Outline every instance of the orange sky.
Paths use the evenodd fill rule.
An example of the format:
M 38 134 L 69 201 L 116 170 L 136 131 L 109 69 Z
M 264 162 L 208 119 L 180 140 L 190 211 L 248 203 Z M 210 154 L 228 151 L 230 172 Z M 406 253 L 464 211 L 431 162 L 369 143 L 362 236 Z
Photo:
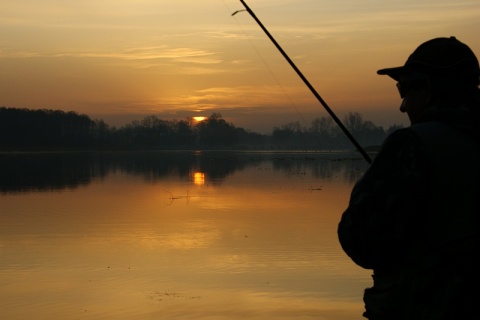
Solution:
M 0 1 L 0 105 L 9 107 L 59 109 L 84 113 L 93 118 L 101 118 L 111 125 L 121 125 L 148 115 L 155 115 L 163 119 L 180 119 L 220 112 L 228 122 L 254 131 L 269 132 L 273 126 L 297 120 L 307 127 L 313 118 L 328 115 L 250 16 L 244 12 L 231 17 L 231 13 L 244 7 L 238 0 L 100 0 L 65 1 L 55 0 Z M 361 112 L 366 119 L 385 126 L 395 123 L 407 123 L 406 117 L 398 113 L 399 100 L 393 81 L 376 75 L 376 69 L 403 64 L 408 56 L 420 43 L 435 37 L 453 35 L 470 46 L 476 54 L 480 55 L 480 5 L 477 0 L 407 0 L 403 1 L 343 0 L 246 0 L 249 5 L 330 106 L 340 117 L 348 112 Z

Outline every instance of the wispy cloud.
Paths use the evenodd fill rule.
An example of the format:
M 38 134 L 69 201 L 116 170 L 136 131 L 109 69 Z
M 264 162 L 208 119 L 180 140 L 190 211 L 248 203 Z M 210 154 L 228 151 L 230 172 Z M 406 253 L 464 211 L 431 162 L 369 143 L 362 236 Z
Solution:
M 249 108 L 256 105 L 271 106 L 280 104 L 292 110 L 296 108 L 293 102 L 289 101 L 291 99 L 285 95 L 285 91 L 288 91 L 290 95 L 297 97 L 296 102 L 305 101 L 305 95 L 303 94 L 303 98 L 300 97 L 305 91 L 303 87 L 296 87 L 280 88 L 277 86 L 233 86 L 231 87 L 213 87 L 195 91 L 190 94 L 173 98 L 163 98 L 156 103 L 162 105 L 171 105 L 178 109 L 186 109 L 190 110 L 194 109 L 207 111 L 213 109 L 224 109 Z
M 158 46 L 156 47 L 145 47 L 129 48 L 122 51 L 96 52 L 45 52 L 0 50 L 0 56 L 4 57 L 15 58 L 49 57 L 55 58 L 62 57 L 91 58 L 102 58 L 126 60 L 153 60 L 160 59 L 173 60 L 183 62 L 205 64 L 211 64 L 220 63 L 221 59 L 212 58 L 216 53 L 201 49 L 184 47 L 180 48 L 172 48 L 165 46 Z

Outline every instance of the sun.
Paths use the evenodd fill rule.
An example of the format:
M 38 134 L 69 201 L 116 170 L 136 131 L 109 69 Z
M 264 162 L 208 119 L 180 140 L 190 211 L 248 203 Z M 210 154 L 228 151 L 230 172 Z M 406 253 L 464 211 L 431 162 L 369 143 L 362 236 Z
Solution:
M 204 116 L 196 116 L 192 118 L 197 122 L 201 122 L 205 120 L 206 119 L 208 118 Z

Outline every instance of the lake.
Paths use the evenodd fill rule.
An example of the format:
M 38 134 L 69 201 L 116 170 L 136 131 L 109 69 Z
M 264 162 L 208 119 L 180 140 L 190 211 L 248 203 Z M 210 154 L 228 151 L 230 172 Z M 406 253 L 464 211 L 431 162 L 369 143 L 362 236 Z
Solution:
M 372 285 L 371 272 L 355 265 L 342 251 L 337 238 L 337 224 L 348 203 L 351 188 L 368 166 L 357 154 L 342 152 L 271 152 L 263 151 L 241 152 L 198 151 L 153 152 L 0 153 L 0 311 L 2 319 L 126 319 L 254 319 L 317 319 L 334 320 L 361 319 L 363 289 Z

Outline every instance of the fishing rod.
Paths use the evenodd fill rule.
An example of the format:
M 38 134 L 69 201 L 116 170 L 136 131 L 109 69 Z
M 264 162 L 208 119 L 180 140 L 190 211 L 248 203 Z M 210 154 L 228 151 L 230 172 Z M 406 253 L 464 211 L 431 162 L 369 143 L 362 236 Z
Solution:
M 245 2 L 244 0 L 239 0 L 244 6 L 246 10 L 238 10 L 233 13 L 232 16 L 240 12 L 247 11 L 258 24 L 266 34 L 290 65 L 296 72 L 310 90 L 314 95 L 345 134 L 361 154 L 370 165 L 372 162 L 371 158 L 344 125 L 340 120 L 314 88 L 307 79 L 274 38 L 250 8 Z

